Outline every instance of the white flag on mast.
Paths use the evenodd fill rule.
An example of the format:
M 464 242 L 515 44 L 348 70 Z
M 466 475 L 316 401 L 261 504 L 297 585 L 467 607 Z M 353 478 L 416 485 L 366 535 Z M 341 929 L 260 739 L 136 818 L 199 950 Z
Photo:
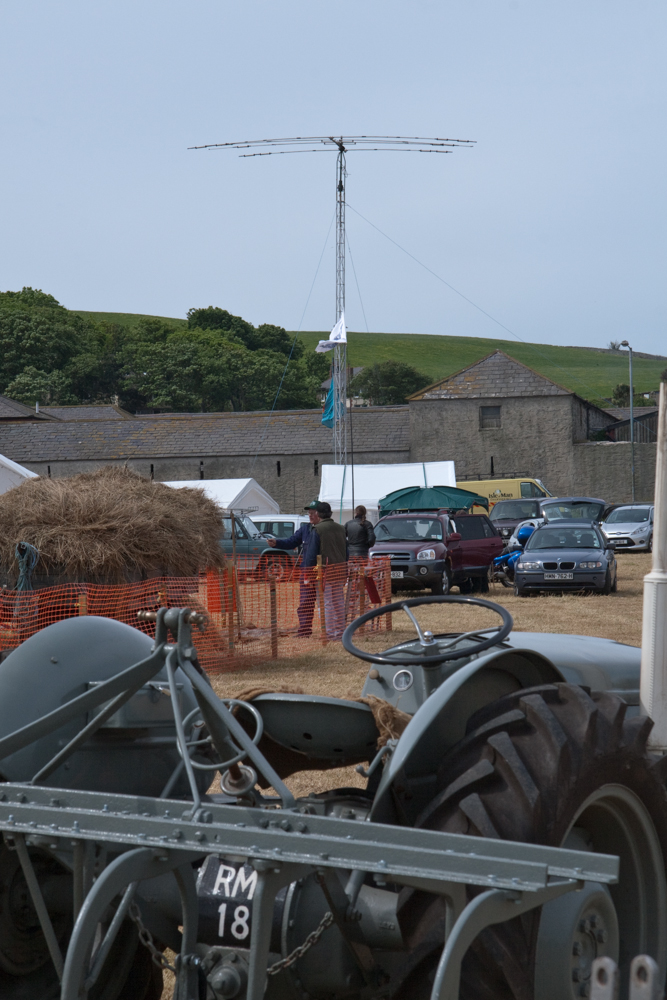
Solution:
M 340 318 L 332 330 L 328 340 L 321 340 L 314 350 L 318 353 L 323 353 L 328 351 L 341 344 L 347 344 L 347 339 L 344 313 L 342 313 Z

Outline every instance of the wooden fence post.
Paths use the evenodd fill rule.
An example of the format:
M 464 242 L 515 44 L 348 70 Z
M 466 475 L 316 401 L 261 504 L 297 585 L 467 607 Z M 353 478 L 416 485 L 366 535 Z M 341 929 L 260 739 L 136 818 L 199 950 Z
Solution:
M 278 626 L 277 603 L 277 598 L 276 581 L 272 579 L 269 586 L 270 592 L 270 614 L 271 636 L 271 652 L 273 660 L 278 658 Z

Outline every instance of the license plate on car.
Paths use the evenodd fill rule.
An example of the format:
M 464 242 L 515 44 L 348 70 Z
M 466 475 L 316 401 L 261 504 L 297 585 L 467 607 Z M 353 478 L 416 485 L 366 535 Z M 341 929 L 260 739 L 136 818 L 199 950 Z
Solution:
M 394 579 L 400 579 L 404 578 L 404 571 L 393 571 L 392 569 L 391 574 L 391 578 Z
M 544 576 L 544 580 L 573 580 L 573 573 L 561 572 L 554 572 L 550 573 L 545 571 Z

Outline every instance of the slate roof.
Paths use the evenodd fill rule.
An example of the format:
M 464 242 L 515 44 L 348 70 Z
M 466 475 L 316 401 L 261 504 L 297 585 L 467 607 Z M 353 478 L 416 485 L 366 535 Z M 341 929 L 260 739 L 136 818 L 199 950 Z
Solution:
M 17 462 L 98 461 L 119 461 L 154 457 L 227 456 L 311 454 L 329 454 L 332 447 L 331 430 L 321 425 L 321 410 L 275 411 L 269 418 L 266 411 L 240 413 L 145 415 L 130 420 L 108 419 L 84 421 L 0 422 L 0 453 Z M 408 406 L 354 408 L 354 441 L 356 453 L 409 451 L 409 410 Z
M 498 350 L 458 372 L 427 387 L 409 397 L 412 400 L 498 397 L 572 395 L 574 394 L 531 369 Z
M 0 396 L 0 420 L 19 420 L 24 421 L 28 420 L 37 422 L 44 421 L 48 421 L 53 418 L 43 413 L 43 409 L 36 413 L 35 407 L 30 407 L 4 396 Z
M 134 415 L 114 404 L 93 404 L 91 405 L 49 406 L 39 408 L 41 413 L 45 413 L 59 420 L 70 421 L 117 419 L 134 419 Z

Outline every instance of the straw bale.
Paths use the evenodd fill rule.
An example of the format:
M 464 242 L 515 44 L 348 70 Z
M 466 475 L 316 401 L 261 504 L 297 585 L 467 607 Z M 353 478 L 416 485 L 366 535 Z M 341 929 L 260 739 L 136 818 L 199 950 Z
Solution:
M 222 510 L 200 490 L 195 488 L 175 489 L 145 478 L 126 468 L 108 466 L 91 473 L 56 479 L 42 478 L 30 479 L 0 496 L 0 570 L 6 575 L 16 577 L 15 545 L 20 541 L 29 543 L 38 549 L 40 556 L 35 571 L 36 577 L 48 577 L 50 582 L 57 580 L 118 583 L 159 575 L 190 576 L 205 568 L 221 567 L 224 563 L 224 555 L 219 545 L 222 534 Z

